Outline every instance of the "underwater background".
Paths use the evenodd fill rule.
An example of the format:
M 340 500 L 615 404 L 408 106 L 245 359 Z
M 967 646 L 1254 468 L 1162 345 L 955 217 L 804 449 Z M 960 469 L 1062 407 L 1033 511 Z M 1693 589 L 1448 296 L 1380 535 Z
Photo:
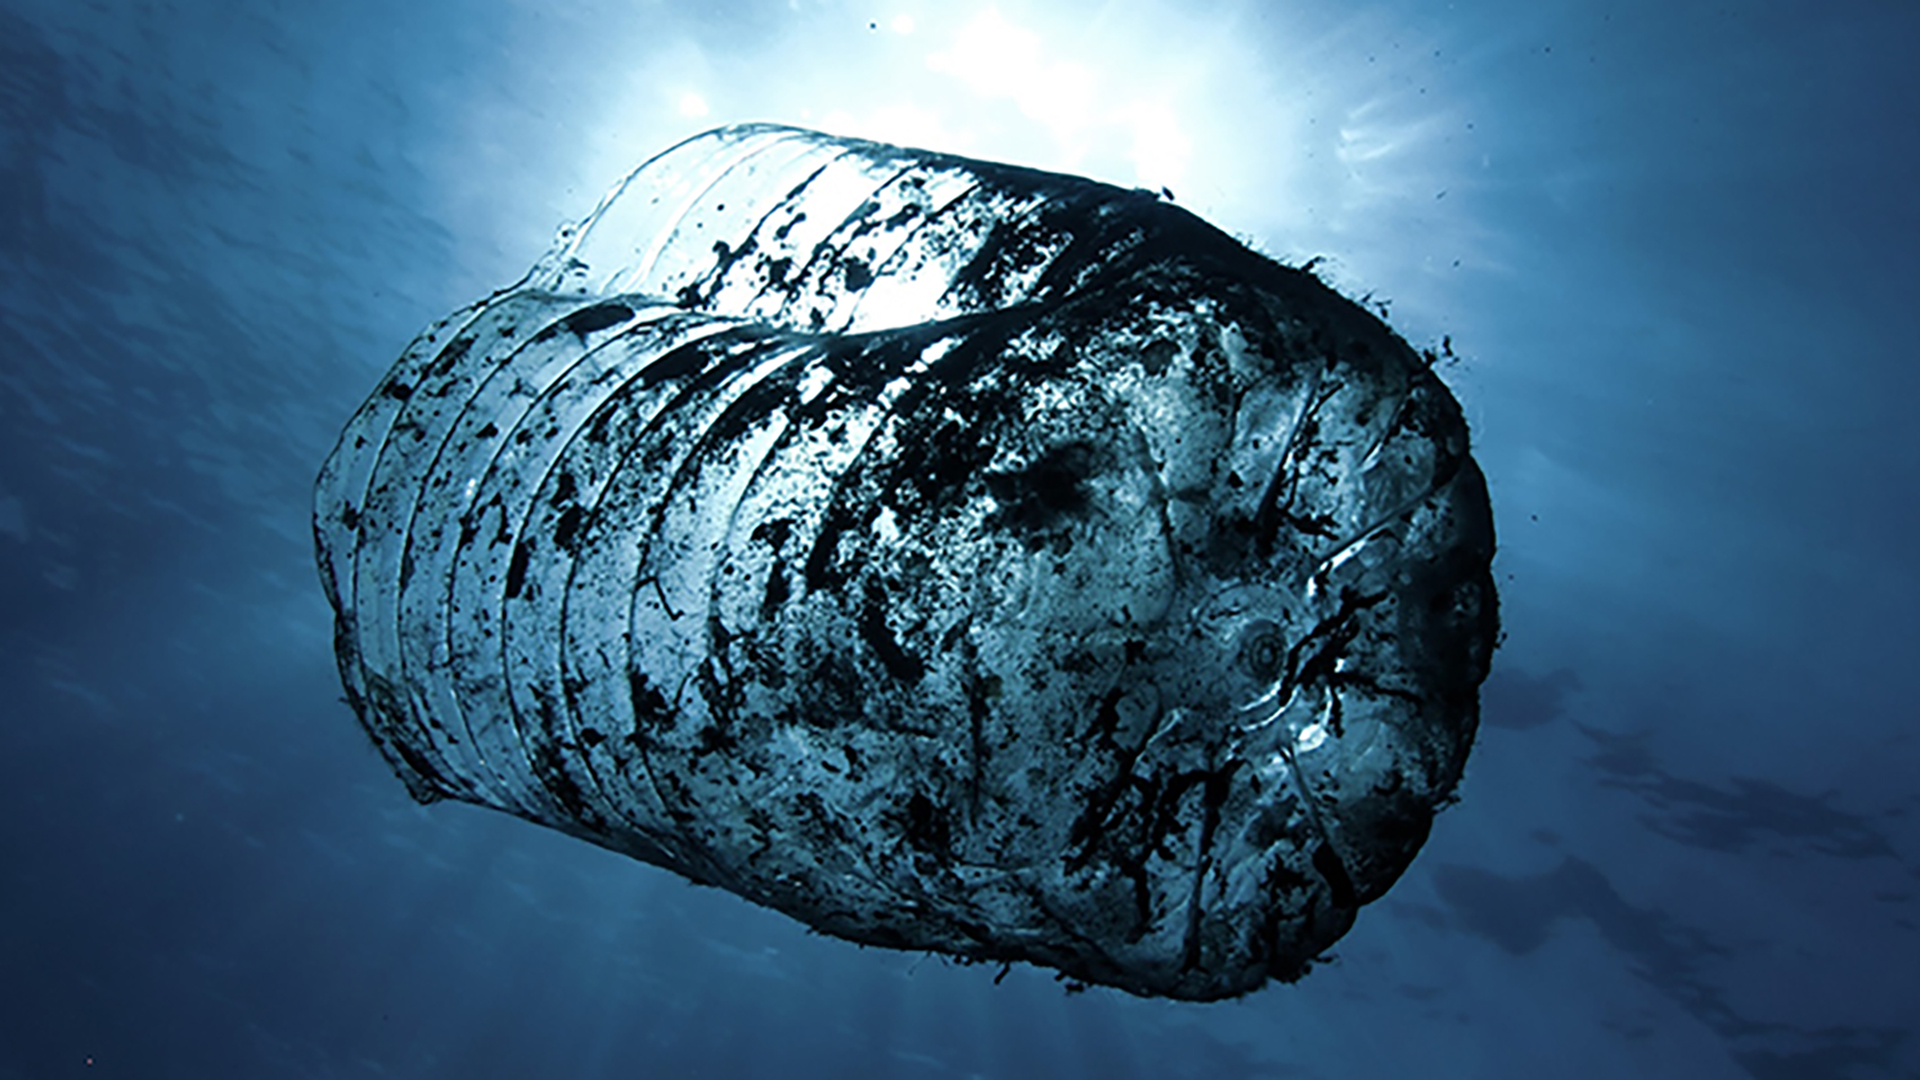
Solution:
M 1882 1078 L 1920 1076 L 1920 420 L 1920 67 L 1920 6 L 1899 1 L 1070 3 L 231 0 L 0 0 L 0 1078 L 599 1077 L 1197 1078 L 1490 1077 Z M 1068 990 L 1050 974 L 851 946 L 723 893 L 488 810 L 412 803 L 342 704 L 308 523 L 312 478 L 347 418 L 421 326 L 514 280 L 629 168 L 688 134 L 763 119 L 1167 189 L 1182 207 L 1383 311 L 1462 399 L 1495 503 L 1504 630 L 1465 783 L 1412 869 L 1304 981 L 1205 1006 Z

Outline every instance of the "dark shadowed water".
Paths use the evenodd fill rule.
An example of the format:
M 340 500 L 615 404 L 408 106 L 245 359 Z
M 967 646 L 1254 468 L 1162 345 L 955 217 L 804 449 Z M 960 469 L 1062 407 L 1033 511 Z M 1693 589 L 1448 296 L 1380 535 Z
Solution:
M 1920 1076 L 1920 743 L 1920 364 L 1919 7 L 1890 0 L 1825 3 L 964 3 L 246 0 L 0 2 L 0 1078 L 613 1077 L 1186 1078 L 1495 1077 L 1878 1078 Z M 717 891 L 487 811 L 411 804 L 341 704 L 306 519 L 312 476 L 348 415 L 421 325 L 516 278 L 619 174 L 684 135 L 758 118 L 1167 188 L 1182 206 L 1382 307 L 1413 344 L 1452 350 L 1441 371 L 1464 403 L 1495 501 L 1505 629 L 1465 786 L 1411 871 L 1307 980 L 1220 1005 L 1183 1005 L 1065 989 L 1044 972 L 973 967 L 835 942 Z

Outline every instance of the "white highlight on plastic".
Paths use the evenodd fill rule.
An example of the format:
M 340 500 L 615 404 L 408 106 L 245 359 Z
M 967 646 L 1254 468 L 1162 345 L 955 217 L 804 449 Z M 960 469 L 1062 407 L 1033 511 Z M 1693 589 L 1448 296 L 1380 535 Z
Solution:
M 1315 750 L 1325 742 L 1328 736 L 1327 728 L 1322 723 L 1316 722 L 1309 725 L 1300 732 L 1296 741 L 1296 753 L 1306 753 Z
M 823 365 L 810 368 L 803 377 L 797 389 L 799 402 L 803 405 L 810 404 L 832 381 L 832 372 Z

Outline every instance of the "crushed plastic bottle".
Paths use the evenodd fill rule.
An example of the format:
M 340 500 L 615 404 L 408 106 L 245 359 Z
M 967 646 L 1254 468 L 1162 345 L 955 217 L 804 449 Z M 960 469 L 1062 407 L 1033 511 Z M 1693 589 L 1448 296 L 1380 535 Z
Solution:
M 1049 173 L 755 124 L 691 138 L 638 168 L 519 283 L 434 325 L 416 340 L 348 426 L 318 481 L 315 526 L 343 681 L 361 721 L 415 797 L 489 805 L 717 886 L 855 942 L 1038 965 L 1138 994 L 1214 1000 L 1300 976 L 1408 866 L 1462 775 L 1497 628 L 1491 512 L 1458 406 L 1422 359 L 1375 317 L 1305 272 L 1276 264 L 1154 195 Z

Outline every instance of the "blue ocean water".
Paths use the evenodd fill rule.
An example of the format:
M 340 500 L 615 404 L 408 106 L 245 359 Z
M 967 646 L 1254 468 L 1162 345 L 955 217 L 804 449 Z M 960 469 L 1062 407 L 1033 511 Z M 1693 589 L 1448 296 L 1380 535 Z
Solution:
M 1920 8 L 1898 3 L 965 3 L 371 2 L 2 0 L 0 7 L 0 1069 L 0 1077 L 1207 1077 L 1899 1077 L 1920 1075 L 1920 788 L 1920 540 L 1920 428 L 1911 417 L 1920 321 L 1920 80 L 1909 64 Z M 775 120 L 1167 189 L 1183 207 L 1381 307 L 1413 344 L 1452 350 L 1441 372 L 1464 403 L 1495 501 L 1505 631 L 1466 784 L 1411 871 L 1308 979 L 1219 1005 L 1143 1001 L 1098 988 L 1071 995 L 1045 971 L 964 966 L 812 936 L 787 918 L 494 812 L 409 801 L 341 704 L 306 519 L 312 476 L 346 418 L 420 326 L 515 278 L 627 168 L 685 135 L 738 120 Z

